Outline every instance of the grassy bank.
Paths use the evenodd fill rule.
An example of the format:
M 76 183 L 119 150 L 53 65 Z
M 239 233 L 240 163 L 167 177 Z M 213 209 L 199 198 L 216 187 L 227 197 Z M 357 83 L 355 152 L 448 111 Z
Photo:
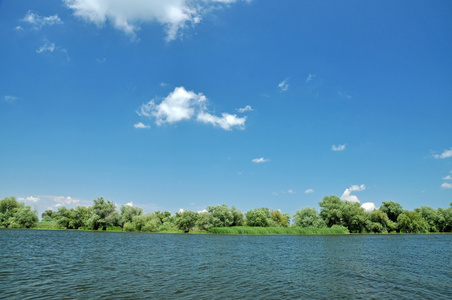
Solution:
M 331 228 L 306 228 L 284 227 L 255 227 L 237 226 L 235 227 L 211 228 L 208 233 L 217 234 L 239 234 L 258 235 L 281 234 L 299 235 L 316 234 L 349 234 L 349 231 L 344 227 L 338 226 L 334 226 Z

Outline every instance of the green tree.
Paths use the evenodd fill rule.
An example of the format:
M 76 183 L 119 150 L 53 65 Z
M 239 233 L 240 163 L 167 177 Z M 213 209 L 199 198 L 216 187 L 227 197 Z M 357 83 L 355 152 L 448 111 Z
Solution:
M 233 216 L 233 224 L 232 222 L 231 226 L 242 226 L 244 222 L 244 214 L 239 210 L 234 207 L 236 206 L 232 206 L 231 211 L 231 212 Z
M 306 227 L 321 228 L 326 227 L 326 223 L 325 222 L 315 208 L 307 207 L 300 210 L 296 210 L 296 212 L 294 216 L 293 217 L 294 223 L 293 227 Z
M 186 233 L 195 226 L 197 219 L 198 214 L 196 212 L 190 211 L 185 211 L 177 213 L 176 212 L 175 226 L 176 224 L 177 228 L 182 230 Z
M 412 233 L 424 233 L 428 232 L 429 228 L 429 226 L 426 220 L 418 213 L 414 211 L 410 211 L 406 210 L 404 212 L 399 215 L 397 221 L 398 221 L 398 225 L 401 232 Z
M 275 211 L 271 211 L 270 217 L 276 226 L 277 227 L 288 227 L 290 219 L 289 218 L 287 214 L 282 214 L 280 210 L 273 210 Z
M 397 222 L 398 216 L 404 211 L 401 205 L 400 204 L 393 201 L 383 201 L 383 203 L 380 207 L 379 210 L 380 210 L 386 213 L 389 219 L 394 222 Z
M 0 201 L 0 228 L 28 228 L 35 227 L 38 220 L 37 213 L 35 210 L 31 210 L 30 206 L 26 206 L 22 203 L 17 201 L 14 197 L 7 197 Z
M 159 231 L 159 227 L 161 224 L 160 220 L 158 216 L 152 213 L 148 213 L 143 215 L 134 216 L 132 224 L 134 224 L 136 228 L 137 231 L 148 232 L 157 232 Z
M 269 209 L 264 207 L 262 208 L 255 209 L 249 210 L 246 214 L 246 224 L 247 226 L 258 227 L 269 227 L 271 223 L 271 213 Z
M 440 213 L 436 210 L 428 206 L 422 206 L 420 209 L 416 207 L 415 211 L 421 215 L 426 221 L 428 224 L 430 233 L 431 232 L 439 232 L 440 230 L 440 224 L 442 220 L 442 214 Z
M 319 204 L 321 208 L 320 214 L 328 227 L 335 225 L 341 225 L 348 228 L 349 232 L 355 233 L 364 232 L 367 218 L 363 208 L 360 207 L 359 203 L 355 202 L 341 201 L 339 197 L 332 195 L 334 196 L 325 196 Z
M 87 225 L 95 230 L 101 228 L 105 231 L 107 226 L 119 226 L 120 216 L 115 209 L 116 207 L 114 203 L 109 200 L 105 201 L 102 196 L 93 201 L 92 214 L 87 221 Z
M 120 210 L 120 225 L 122 226 L 127 222 L 131 222 L 133 221 L 133 217 L 142 215 L 143 211 L 142 208 L 137 207 L 128 205 L 121 205 Z
M 207 212 L 202 212 L 198 214 L 198 217 L 196 223 L 197 228 L 201 230 L 208 230 L 213 227 L 213 218 L 211 213 Z
M 42 222 L 43 221 L 54 221 L 53 217 L 53 213 L 55 213 L 51 210 L 48 210 L 44 211 L 41 215 Z
M 232 212 L 231 212 L 226 204 L 221 204 L 223 205 L 209 206 L 208 205 L 207 210 L 212 216 L 212 223 L 213 227 L 230 227 L 234 222 L 234 216 Z

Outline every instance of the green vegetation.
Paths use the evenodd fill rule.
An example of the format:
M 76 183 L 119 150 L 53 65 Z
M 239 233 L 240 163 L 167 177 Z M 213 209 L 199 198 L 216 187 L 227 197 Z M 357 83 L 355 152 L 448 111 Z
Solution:
M 208 231 L 211 233 L 218 234 L 247 234 L 252 235 L 273 234 L 288 234 L 292 235 L 299 234 L 348 234 L 349 232 L 347 228 L 335 225 L 330 228 L 312 228 L 290 227 L 251 227 L 247 226 L 225 227 L 221 228 L 217 227 L 212 228 Z
M 204 233 L 227 234 L 336 234 L 359 233 L 409 233 L 452 232 L 452 202 L 448 208 L 433 209 L 427 206 L 423 206 L 412 211 L 404 210 L 400 204 L 392 201 L 384 201 L 379 208 L 367 213 L 358 203 L 342 201 L 338 196 L 326 196 L 319 202 L 320 213 L 314 208 L 308 207 L 297 210 L 291 220 L 290 214 L 264 207 L 250 210 L 245 214 L 233 206 L 231 209 L 225 204 L 207 207 L 204 212 L 182 211 L 172 215 L 168 211 L 162 212 L 158 211 L 144 214 L 141 208 L 122 204 L 118 212 L 114 203 L 101 197 L 93 200 L 93 205 L 89 207 L 81 206 L 74 208 L 59 207 L 57 211 L 47 210 L 41 215 L 42 220 L 38 222 L 37 212 L 12 197 L 7 197 L 0 201 L 0 228 L 78 229 L 83 230 L 138 232 Z

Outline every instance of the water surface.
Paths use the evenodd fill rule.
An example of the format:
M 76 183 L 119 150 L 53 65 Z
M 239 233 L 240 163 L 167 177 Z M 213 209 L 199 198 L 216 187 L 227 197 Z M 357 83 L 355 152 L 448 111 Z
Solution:
M 452 299 L 452 235 L 345 235 L 323 236 L 275 235 L 268 236 L 156 234 L 108 232 L 0 229 L 0 299 L 7 299 L 172 299 L 176 298 L 193 299 L 242 299 L 246 298 L 265 299 L 382 299 Z

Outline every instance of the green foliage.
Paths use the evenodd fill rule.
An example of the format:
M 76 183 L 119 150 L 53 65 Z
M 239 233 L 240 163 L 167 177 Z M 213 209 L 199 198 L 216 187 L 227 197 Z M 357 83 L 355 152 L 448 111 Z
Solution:
M 133 219 L 133 223 L 135 224 L 136 228 L 137 231 L 150 232 L 157 232 L 159 227 L 161 224 L 161 222 L 158 216 L 152 213 L 147 213 L 149 214 L 134 216 Z
M 328 227 L 335 225 L 340 225 L 346 227 L 349 231 L 353 233 L 357 233 L 364 232 L 367 218 L 363 208 L 360 207 L 359 203 L 355 202 L 342 201 L 336 196 L 325 196 L 319 204 L 322 208 L 321 209 L 320 214 Z
M 392 224 L 386 213 L 380 210 L 373 210 L 372 212 L 368 213 L 367 214 L 367 219 L 365 225 L 365 230 L 370 233 L 386 233 L 390 231 L 395 229 Z
M 429 229 L 429 226 L 426 220 L 418 213 L 414 211 L 409 211 L 405 210 L 402 214 L 399 215 L 397 220 L 400 231 L 404 233 L 427 233 Z
M 232 206 L 231 211 L 231 212 L 233 216 L 233 224 L 232 222 L 231 226 L 242 226 L 244 223 L 244 214 L 239 210 L 234 207 L 236 206 Z
M 106 231 L 123 231 L 122 227 L 118 226 L 107 226 Z
M 0 201 L 0 227 L 7 228 L 31 228 L 36 227 L 38 220 L 37 212 L 35 210 L 31 210 L 30 206 L 25 206 L 23 203 L 16 201 L 15 197 L 7 197 Z
M 282 214 L 279 209 L 278 210 L 272 211 L 270 215 L 271 220 L 277 225 L 275 226 L 288 227 L 290 219 L 290 217 L 286 214 Z
M 307 207 L 300 210 L 299 211 L 298 209 L 293 217 L 294 222 L 293 226 L 296 227 L 303 227 L 308 228 L 306 227 L 317 228 L 322 228 L 326 227 L 325 221 L 322 218 L 315 208 Z
M 212 218 L 211 220 L 213 228 L 214 227 L 231 227 L 234 222 L 234 216 L 232 212 L 231 212 L 226 204 L 222 204 L 224 205 L 209 206 L 207 207 L 207 211 L 211 214 Z
M 215 227 L 210 229 L 208 233 L 219 234 L 242 234 L 255 235 L 278 234 L 341 234 L 348 234 L 349 232 L 346 227 L 336 225 L 331 228 L 312 228 L 290 227 L 258 227 L 240 226 L 224 228 Z
M 120 220 L 119 222 L 121 226 L 127 222 L 131 222 L 133 221 L 133 217 L 142 215 L 143 211 L 142 208 L 137 207 L 128 205 L 121 205 L 120 210 Z
M 383 201 L 383 203 L 380 207 L 379 210 L 380 210 L 386 213 L 389 219 L 394 222 L 397 222 L 398 217 L 402 212 L 403 214 L 403 209 L 401 205 L 400 204 L 393 201 Z
M 95 230 L 99 228 L 105 229 L 107 225 L 108 226 L 115 226 L 119 225 L 120 217 L 118 213 L 115 209 L 115 204 L 109 200 L 105 201 L 102 196 L 93 201 L 92 211 L 92 215 L 87 219 L 87 225 Z
M 207 212 L 203 212 L 198 214 L 198 218 L 196 222 L 196 225 L 198 229 L 203 230 L 208 230 L 213 227 L 213 217 L 211 213 Z
M 249 210 L 246 214 L 246 224 L 247 226 L 256 227 L 269 227 L 271 223 L 271 213 L 269 209 L 267 208 L 257 208 L 259 209 L 255 209 Z
M 123 231 L 128 232 L 132 232 L 136 231 L 136 225 L 132 222 L 126 222 L 123 226 Z
M 176 213 L 176 217 L 175 224 L 177 228 L 182 230 L 186 233 L 195 226 L 197 219 L 198 214 L 196 212 L 190 211 L 182 211 L 184 212 Z

